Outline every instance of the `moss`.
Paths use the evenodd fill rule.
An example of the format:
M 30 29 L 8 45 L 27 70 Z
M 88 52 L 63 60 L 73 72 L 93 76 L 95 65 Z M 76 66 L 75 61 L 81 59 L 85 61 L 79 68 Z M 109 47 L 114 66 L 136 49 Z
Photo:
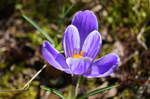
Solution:
M 15 94 L 12 98 L 15 99 L 36 99 L 37 97 L 37 90 L 36 89 L 33 85 L 31 86 L 30 87 L 27 91 L 20 92 Z
M 7 63 L 0 63 L 0 68 L 3 69 L 7 67 L 8 66 Z
M 127 89 L 125 89 L 121 94 L 120 98 L 127 99 L 134 99 L 133 94 L 133 92 L 131 90 Z
M 14 70 L 13 72 L 9 72 L 4 75 L 1 80 L 0 85 L 0 89 L 3 90 L 9 90 L 22 88 L 24 85 L 30 78 L 26 79 L 28 78 L 24 78 L 22 73 L 21 72 L 26 69 L 22 67 L 20 67 L 14 66 L 13 70 Z M 29 89 L 25 91 L 21 91 L 15 92 L 16 91 L 10 92 L 6 92 L 0 93 L 0 99 L 36 99 L 37 95 L 37 87 L 39 84 L 39 82 L 37 81 L 33 81 L 31 84 Z
M 113 46 L 108 45 L 110 44 L 106 44 L 102 46 L 100 55 L 101 57 L 111 52 L 112 52 Z
M 29 34 L 28 32 L 28 37 L 31 41 L 34 46 L 36 47 L 42 44 L 43 40 L 40 34 L 39 34 L 35 32 L 30 32 Z M 32 47 L 33 47 L 33 46 L 32 45 Z
M 12 73 L 8 73 L 2 77 L 0 84 L 0 88 L 1 90 L 10 89 L 16 89 L 11 85 L 12 84 L 8 82 L 9 78 L 13 75 Z M 5 93 L 0 93 L 0 99 L 11 99 L 9 98 L 13 96 L 14 95 L 10 92 L 5 92 L 7 93 L 3 92 Z

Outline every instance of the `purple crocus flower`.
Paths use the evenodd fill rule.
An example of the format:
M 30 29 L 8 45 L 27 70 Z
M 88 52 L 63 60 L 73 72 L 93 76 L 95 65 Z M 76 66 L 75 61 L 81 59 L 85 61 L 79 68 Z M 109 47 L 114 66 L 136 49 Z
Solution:
M 45 60 L 47 60 L 49 64 L 50 64 L 54 67 L 60 70 L 73 75 L 81 75 L 89 78 L 98 77 L 103 77 L 108 76 L 113 73 L 117 66 L 118 66 L 119 60 L 119 56 L 114 53 L 107 54 L 107 55 L 99 59 L 95 60 L 96 56 L 97 56 L 99 51 L 102 44 L 102 39 L 100 34 L 98 31 L 98 24 L 97 19 L 93 12 L 92 12 L 88 10 L 84 10 L 86 11 L 81 11 L 77 12 L 73 18 L 72 23 L 72 24 L 68 26 L 64 33 L 63 39 L 62 41 L 65 57 L 61 54 L 47 41 L 43 42 L 42 50 L 42 54 Z

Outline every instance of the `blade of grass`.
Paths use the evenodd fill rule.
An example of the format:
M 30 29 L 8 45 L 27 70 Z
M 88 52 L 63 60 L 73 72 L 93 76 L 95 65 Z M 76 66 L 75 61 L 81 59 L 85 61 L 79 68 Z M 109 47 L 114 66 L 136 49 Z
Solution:
M 43 85 L 39 87 L 47 91 L 48 91 L 57 95 L 63 99 L 65 99 L 61 92 L 58 91 L 58 90 L 44 86 Z
M 69 13 L 74 6 L 73 3 L 64 13 L 64 17 Z
M 88 97 L 102 92 L 108 90 L 112 88 L 118 87 L 119 85 L 118 83 L 117 85 L 113 85 L 106 87 L 98 89 L 97 89 L 86 94 L 80 97 L 80 99 L 84 99 Z
M 28 22 L 36 29 L 37 29 L 37 31 L 43 35 L 48 41 L 51 41 L 49 42 L 53 45 L 55 45 L 55 43 L 52 39 L 48 34 L 48 33 L 44 31 L 31 19 L 24 14 L 22 14 L 22 17 Z

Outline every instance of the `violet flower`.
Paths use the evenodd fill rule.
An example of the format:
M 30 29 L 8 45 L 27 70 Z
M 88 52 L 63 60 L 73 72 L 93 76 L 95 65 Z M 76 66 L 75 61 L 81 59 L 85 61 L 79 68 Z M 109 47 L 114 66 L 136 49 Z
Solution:
M 97 60 L 95 60 L 96 56 L 97 56 L 99 51 L 102 44 L 102 39 L 100 34 L 98 31 L 98 24 L 97 19 L 93 12 L 92 12 L 88 10 L 84 10 L 86 11 L 81 11 L 77 12 L 73 18 L 72 23 L 72 24 L 68 26 L 64 33 L 63 39 L 62 41 L 65 57 L 61 54 L 47 41 L 43 42 L 42 50 L 42 54 L 45 60 L 47 60 L 49 64 L 50 64 L 57 69 L 73 75 L 81 75 L 89 78 L 98 77 L 103 77 L 108 76 L 113 73 L 117 66 L 118 66 L 119 60 L 119 56 L 114 53 L 107 54 L 107 55 Z

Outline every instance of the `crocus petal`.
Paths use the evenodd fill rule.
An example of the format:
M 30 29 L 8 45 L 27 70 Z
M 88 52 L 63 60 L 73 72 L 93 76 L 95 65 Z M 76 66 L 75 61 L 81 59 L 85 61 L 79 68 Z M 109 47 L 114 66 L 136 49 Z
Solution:
M 95 15 L 92 11 L 86 10 L 85 11 L 81 11 L 77 12 L 73 18 L 72 23 L 74 25 L 77 27 L 80 34 L 81 43 L 80 41 L 81 45 L 80 43 L 81 47 L 82 47 L 83 44 L 85 39 L 89 33 L 93 31 L 94 30 L 98 30 L 98 24 L 97 19 Z
M 93 59 L 96 58 L 97 55 L 100 49 L 100 47 L 102 43 L 102 41 L 100 33 L 97 31 L 93 31 L 93 32 L 89 34 L 85 40 L 85 41 L 82 48 L 83 56 L 85 56 L 93 58 Z
M 66 64 L 66 60 L 64 56 L 57 51 L 57 50 L 53 48 L 51 44 L 47 41 L 45 41 L 44 43 L 43 41 L 42 50 L 42 54 L 45 60 L 49 62 L 48 63 L 52 65 L 54 67 L 58 69 L 63 71 L 67 69 L 68 69 L 68 65 Z
M 86 57 L 78 58 L 74 58 L 70 57 L 66 59 L 66 61 L 70 69 L 72 75 L 75 75 L 73 74 L 77 75 L 81 75 L 87 71 L 91 64 L 92 60 L 91 58 Z
M 64 52 L 66 57 L 70 57 L 74 55 L 75 54 L 79 54 L 80 48 L 80 42 L 79 33 L 76 27 L 72 25 L 68 26 L 64 34 L 63 41 L 63 46 Z
M 108 54 L 100 59 L 94 62 L 92 66 L 91 65 L 91 70 L 87 71 L 89 72 L 83 75 L 89 78 L 98 77 L 103 77 L 108 76 L 113 73 L 116 68 L 118 65 L 120 58 L 115 53 L 111 53 L 109 54 Z

